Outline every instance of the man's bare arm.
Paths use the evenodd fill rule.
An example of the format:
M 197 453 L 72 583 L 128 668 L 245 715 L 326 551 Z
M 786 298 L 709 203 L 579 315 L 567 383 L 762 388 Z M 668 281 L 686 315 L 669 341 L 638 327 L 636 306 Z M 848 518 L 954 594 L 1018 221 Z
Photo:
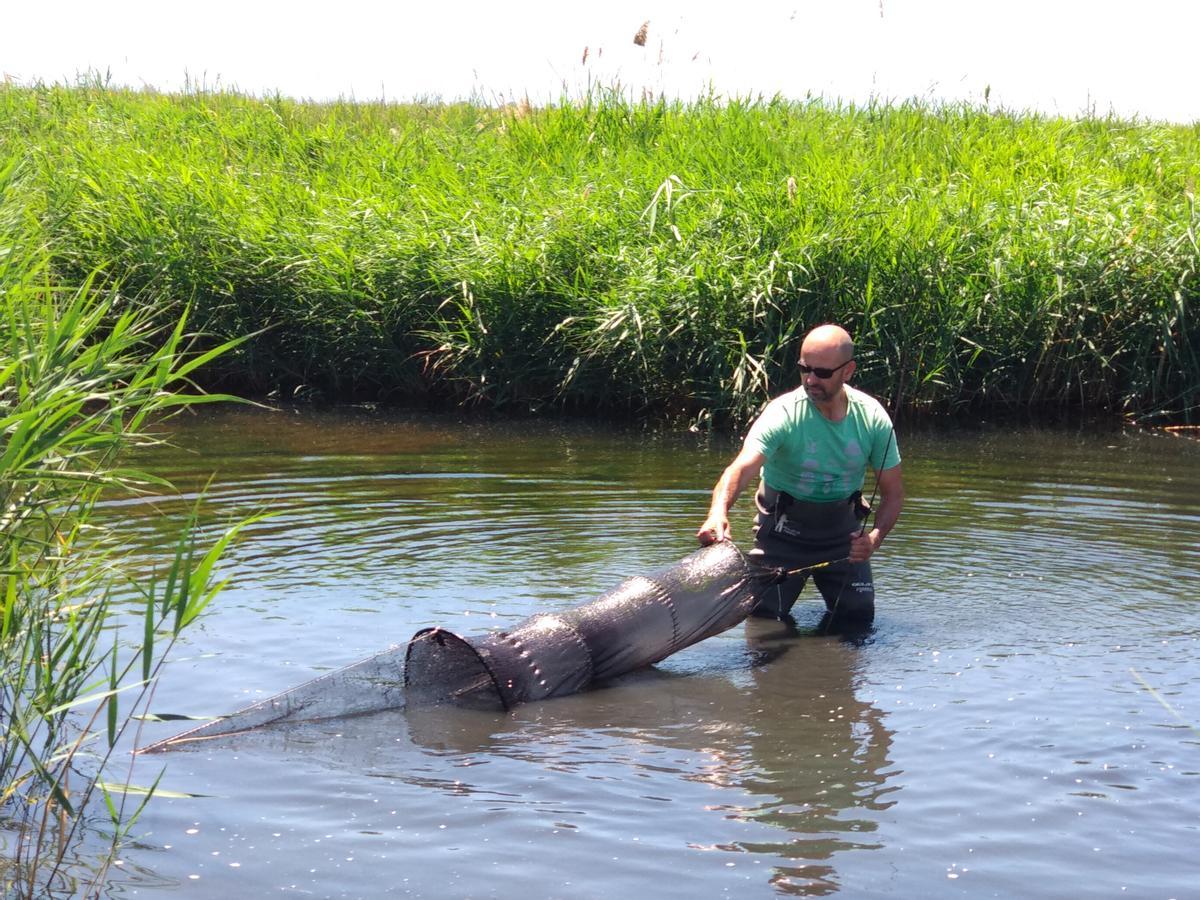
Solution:
M 697 532 L 697 537 L 702 546 L 729 539 L 731 535 L 728 512 L 750 481 L 757 477 L 766 457 L 756 449 L 744 448 L 725 470 L 714 488 L 708 517 Z
M 860 536 L 856 532 L 852 539 L 849 558 L 851 562 L 860 562 L 868 560 L 895 525 L 899 517 L 904 501 L 904 487 L 900 464 L 879 473 L 878 482 L 880 501 L 873 528 Z

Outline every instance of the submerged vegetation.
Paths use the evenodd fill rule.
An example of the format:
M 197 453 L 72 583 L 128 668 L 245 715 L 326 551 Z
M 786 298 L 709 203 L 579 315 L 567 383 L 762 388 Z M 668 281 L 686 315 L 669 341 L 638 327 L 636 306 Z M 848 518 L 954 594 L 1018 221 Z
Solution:
M 194 547 L 191 523 L 181 523 L 174 561 L 150 582 L 126 579 L 120 535 L 98 524 L 92 512 L 103 490 L 164 490 L 163 480 L 122 467 L 123 451 L 155 442 L 148 427 L 173 411 L 215 397 L 195 395 L 188 374 L 225 348 L 218 346 L 204 354 L 188 354 L 182 315 L 170 329 L 157 324 L 152 310 L 131 306 L 119 293 L 85 281 L 77 287 L 57 288 L 49 276 L 48 263 L 11 168 L 0 172 L 0 897 L 90 896 L 87 884 L 103 877 L 107 857 L 102 853 L 89 863 L 78 851 L 88 821 L 109 831 L 111 850 L 119 844 L 153 786 L 137 787 L 105 775 L 124 732 L 132 725 L 169 647 L 210 601 L 219 586 L 212 583 L 214 565 L 240 525 L 235 525 L 206 552 Z M 114 597 L 140 596 L 140 612 L 118 615 Z
M 551 106 L 319 104 L 201 92 L 174 97 L 88 86 L 0 88 L 0 153 L 25 162 L 30 203 L 58 275 L 77 283 L 95 270 L 169 319 L 188 304 L 199 328 L 225 338 L 262 333 L 201 373 L 207 382 L 257 392 L 532 408 L 579 409 L 737 424 L 788 381 L 802 330 L 822 320 L 844 321 L 860 339 L 860 382 L 899 412 L 1092 411 L 1145 420 L 1191 421 L 1200 402 L 1196 183 L 1200 170 L 1200 127 L 1095 118 L 1072 120 L 953 106 L 901 105 L 840 106 L 819 102 L 630 100 L 602 91 Z

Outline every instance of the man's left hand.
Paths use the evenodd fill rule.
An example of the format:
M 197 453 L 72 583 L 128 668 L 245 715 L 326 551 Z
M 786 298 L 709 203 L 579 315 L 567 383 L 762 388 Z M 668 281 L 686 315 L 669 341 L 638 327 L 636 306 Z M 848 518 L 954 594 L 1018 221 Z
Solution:
M 878 547 L 882 539 L 878 529 L 873 529 L 864 533 L 852 532 L 848 559 L 852 563 L 866 562 Z

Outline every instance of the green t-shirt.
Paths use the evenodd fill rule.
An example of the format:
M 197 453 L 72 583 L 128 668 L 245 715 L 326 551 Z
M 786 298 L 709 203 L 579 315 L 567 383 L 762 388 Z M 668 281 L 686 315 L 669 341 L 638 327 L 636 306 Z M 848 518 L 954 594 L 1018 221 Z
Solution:
M 803 500 L 826 502 L 844 500 L 863 487 L 867 467 L 877 471 L 892 468 L 900 463 L 900 455 L 891 420 L 879 402 L 870 396 L 847 385 L 848 413 L 841 422 L 833 422 L 824 417 L 801 387 L 770 402 L 752 426 L 745 440 L 745 447 L 756 449 L 766 457 L 762 477 L 768 486 Z

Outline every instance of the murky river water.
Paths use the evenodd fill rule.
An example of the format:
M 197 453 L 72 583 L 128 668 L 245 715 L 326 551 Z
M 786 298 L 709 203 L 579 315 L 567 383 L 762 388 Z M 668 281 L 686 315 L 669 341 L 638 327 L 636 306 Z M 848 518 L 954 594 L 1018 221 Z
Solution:
M 541 897 L 996 896 L 1200 897 L 1200 443 L 1158 436 L 997 430 L 970 434 L 900 434 L 909 498 L 899 527 L 875 559 L 879 610 L 873 635 L 860 644 L 817 632 L 822 606 L 811 587 L 796 609 L 799 634 L 762 621 L 736 628 L 605 689 L 496 714 L 450 709 L 400 712 L 274 729 L 139 759 L 134 780 L 150 781 L 165 762 L 164 788 L 208 796 L 152 801 L 108 888 L 110 896 Z M 268 509 L 275 517 L 255 527 L 226 559 L 231 585 L 171 658 L 154 698 L 155 710 L 199 715 L 228 712 L 441 624 L 471 634 L 586 601 L 628 576 L 667 565 L 692 550 L 711 486 L 734 447 L 689 435 L 645 437 L 557 424 L 488 425 L 350 411 L 333 414 L 233 412 L 186 423 L 150 464 L 189 491 L 215 473 L 208 510 L 218 520 Z M 166 536 L 143 501 L 107 506 L 148 561 L 165 554 Z M 748 543 L 751 503 L 741 501 L 734 532 Z M 143 744 L 181 729 L 148 726 Z M 157 500 L 157 506 L 182 512 L 187 500 Z

